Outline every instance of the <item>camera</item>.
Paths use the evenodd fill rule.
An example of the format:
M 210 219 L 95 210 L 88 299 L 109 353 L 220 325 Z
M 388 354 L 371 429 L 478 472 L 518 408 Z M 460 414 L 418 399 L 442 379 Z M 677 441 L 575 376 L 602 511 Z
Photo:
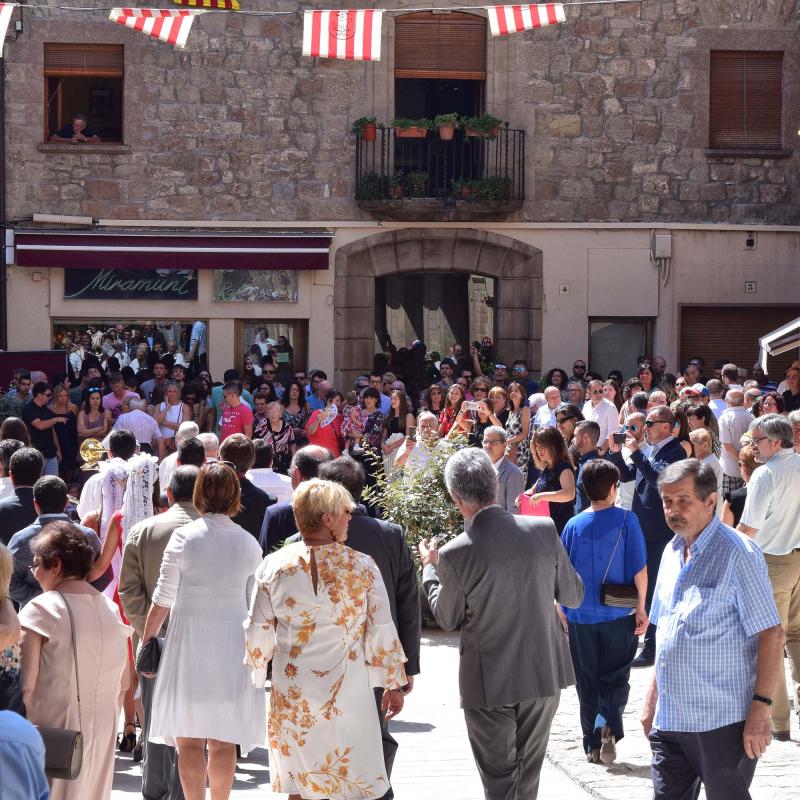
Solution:
M 477 412 L 479 409 L 481 404 L 480 401 L 465 401 L 465 406 L 466 410 L 473 412 Z
M 412 441 L 416 441 L 417 435 L 417 430 L 416 426 L 409 426 L 407 434 L 408 439 Z

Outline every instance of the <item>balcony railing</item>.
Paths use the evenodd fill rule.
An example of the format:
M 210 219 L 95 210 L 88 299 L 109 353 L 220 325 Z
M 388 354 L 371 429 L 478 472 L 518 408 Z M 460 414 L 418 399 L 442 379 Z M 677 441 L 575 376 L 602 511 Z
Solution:
M 437 129 L 427 131 L 422 138 L 407 138 L 402 130 L 378 126 L 374 139 L 362 132 L 356 134 L 356 200 L 362 207 L 400 205 L 406 200 L 439 199 L 448 207 L 473 205 L 500 211 L 520 205 L 524 199 L 525 173 L 525 131 L 511 128 L 506 124 L 500 128 L 494 138 L 467 136 L 462 129 L 457 129 L 452 140 L 442 140 Z

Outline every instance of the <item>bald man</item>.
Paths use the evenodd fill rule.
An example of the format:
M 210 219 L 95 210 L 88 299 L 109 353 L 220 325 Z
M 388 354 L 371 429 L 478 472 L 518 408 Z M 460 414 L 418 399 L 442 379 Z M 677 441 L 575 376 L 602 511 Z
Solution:
M 546 403 L 538 409 L 534 417 L 533 422 L 534 428 L 556 427 L 556 410 L 561 402 L 561 396 L 560 391 L 557 387 L 549 386 L 543 392 Z

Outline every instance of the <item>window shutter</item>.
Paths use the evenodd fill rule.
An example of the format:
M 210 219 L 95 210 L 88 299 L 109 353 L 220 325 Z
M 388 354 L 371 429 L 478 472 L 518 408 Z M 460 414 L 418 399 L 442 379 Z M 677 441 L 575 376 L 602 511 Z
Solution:
M 486 80 L 486 22 L 484 18 L 464 13 L 433 14 L 426 11 L 398 16 L 395 21 L 395 78 L 419 78 L 481 80 Z
M 782 52 L 730 51 L 712 51 L 710 62 L 710 91 L 709 144 L 710 148 L 759 149 L 782 149 Z
M 110 44 L 45 43 L 44 48 L 44 77 L 96 77 L 123 78 L 124 57 L 122 45 Z

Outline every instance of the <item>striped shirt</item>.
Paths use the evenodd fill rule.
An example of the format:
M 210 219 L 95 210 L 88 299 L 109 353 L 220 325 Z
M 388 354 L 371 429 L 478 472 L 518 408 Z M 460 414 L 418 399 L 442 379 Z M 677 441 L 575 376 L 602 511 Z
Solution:
M 716 515 L 690 548 L 690 560 L 684 561 L 685 539 L 677 534 L 664 550 L 658 575 L 649 620 L 657 626 L 656 677 L 659 692 L 653 727 L 661 731 L 684 732 L 707 731 L 745 720 L 751 702 L 756 674 L 756 661 L 759 632 L 780 624 L 763 554 L 755 543 L 722 523 Z

